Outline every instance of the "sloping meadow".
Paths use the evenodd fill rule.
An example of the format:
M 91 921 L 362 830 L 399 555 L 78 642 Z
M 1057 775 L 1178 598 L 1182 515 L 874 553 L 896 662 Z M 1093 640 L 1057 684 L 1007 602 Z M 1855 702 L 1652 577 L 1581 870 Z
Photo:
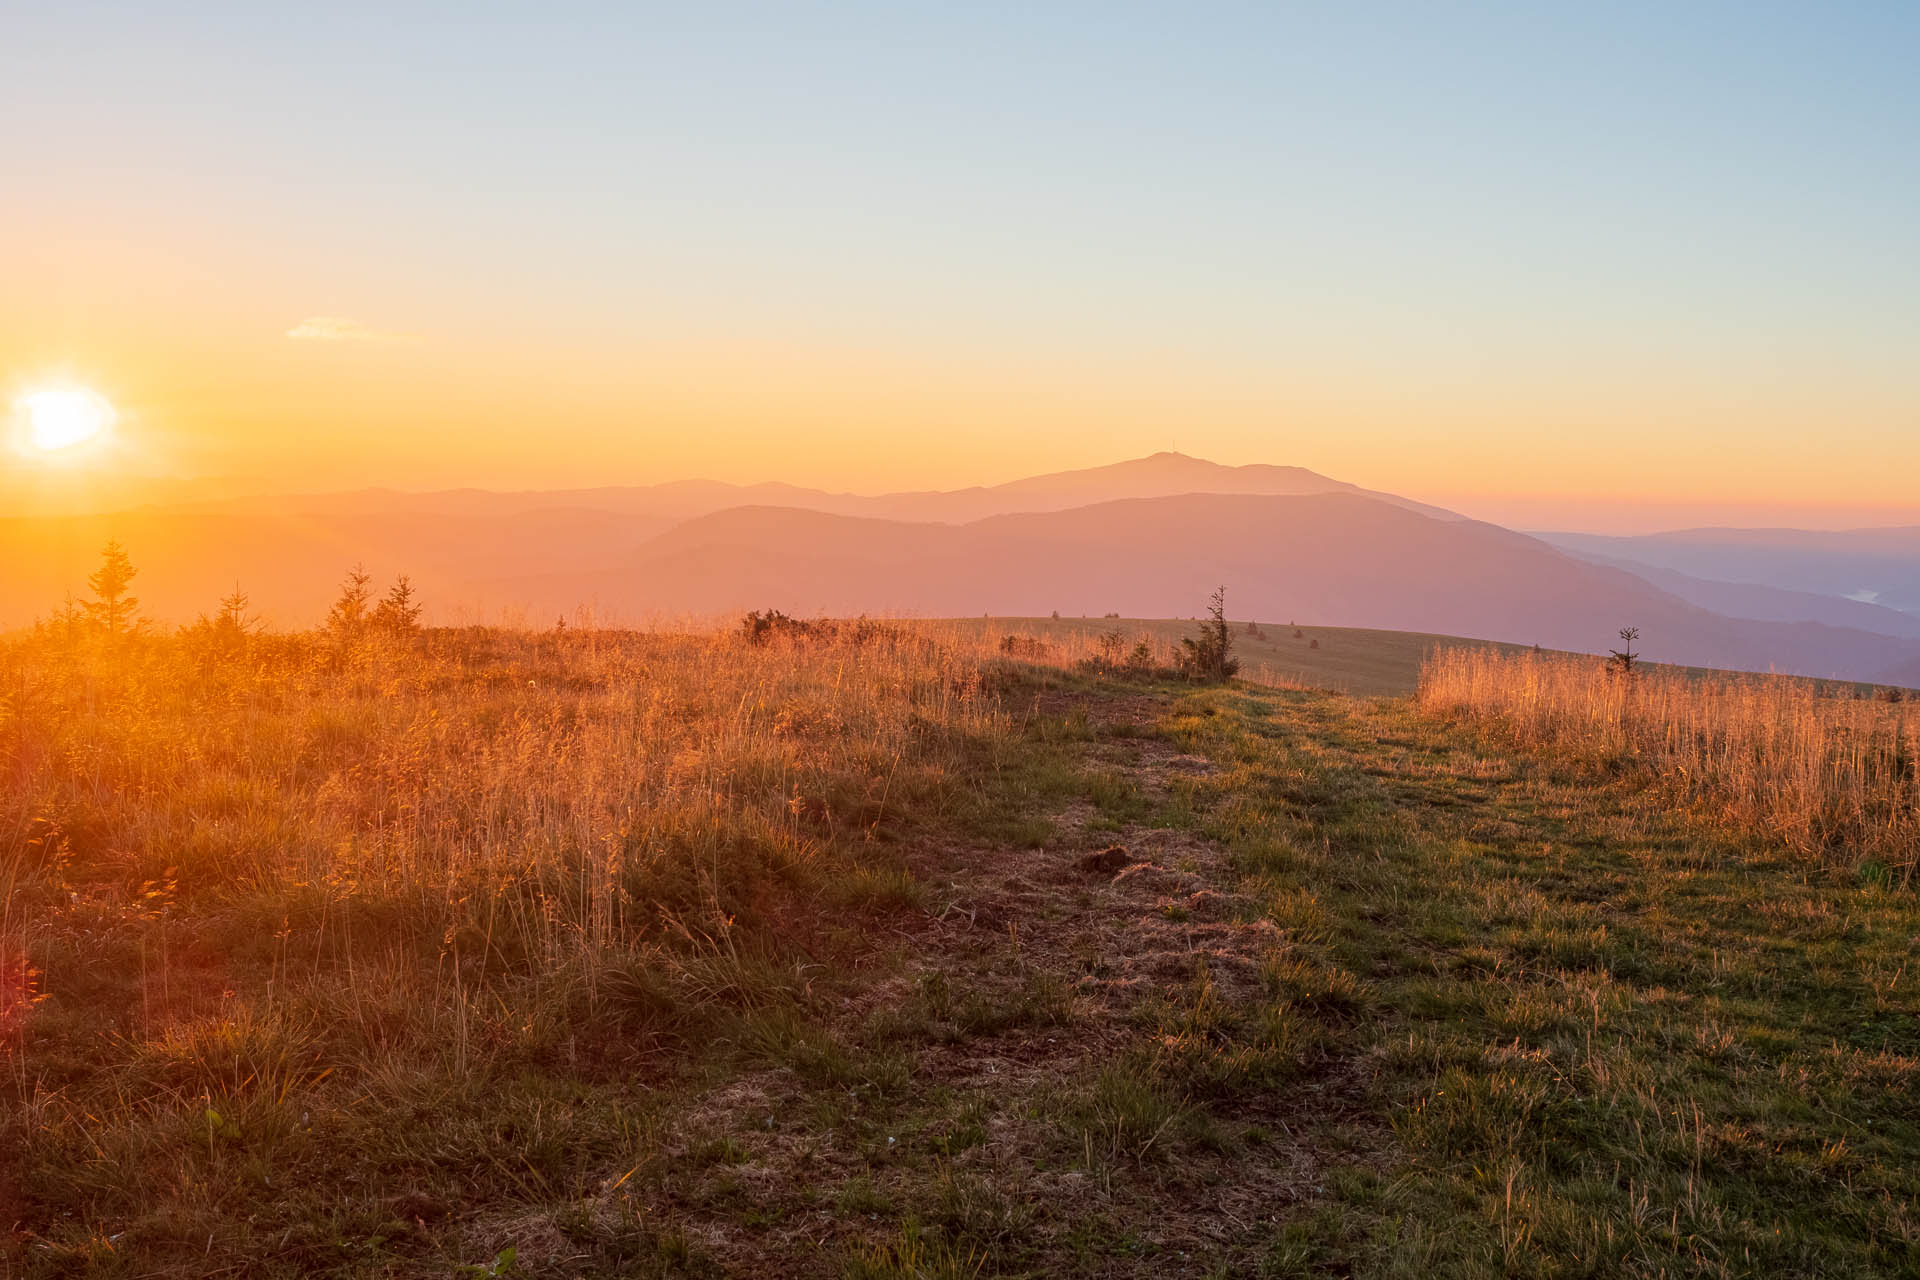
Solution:
M 107 1256 L 106 1227 L 132 1221 L 149 1246 L 206 1234 L 225 1180 L 299 1181 L 288 1161 L 340 1160 L 372 1119 L 518 1068 L 632 1072 L 744 1011 L 795 996 L 859 955 L 868 922 L 918 893 L 891 839 L 899 825 L 969 802 L 964 782 L 1010 735 L 982 652 L 912 628 L 868 625 L 756 644 L 737 634 L 439 632 L 343 645 L 323 635 L 255 636 L 220 649 L 182 636 L 71 640 L 46 631 L 0 640 L 0 1063 L 0 1145 L 19 1157 L 0 1179 L 0 1218 Z
M 1767 840 L 1779 840 L 1808 859 L 1907 885 L 1920 861 L 1920 705 L 1901 690 L 1868 691 L 1804 680 L 1639 667 L 1627 675 L 1597 659 L 1455 648 L 1433 656 L 1422 671 L 1418 701 L 1429 710 L 1478 718 L 1523 747 L 1552 747 L 1612 768 L 1644 769 L 1672 791 L 1676 799 Z

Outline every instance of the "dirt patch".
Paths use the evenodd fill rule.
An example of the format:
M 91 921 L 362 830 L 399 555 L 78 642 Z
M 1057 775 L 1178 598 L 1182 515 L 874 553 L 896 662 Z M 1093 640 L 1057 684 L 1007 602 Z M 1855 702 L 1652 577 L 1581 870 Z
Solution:
M 1114 1247 L 1098 1251 L 1100 1275 L 1204 1274 L 1270 1236 L 1273 1217 L 1314 1194 L 1321 1163 L 1310 1141 L 1287 1131 L 1293 1104 L 1263 1093 L 1214 1107 L 1214 1123 L 1260 1131 L 1259 1145 L 1168 1151 L 1175 1138 L 1147 1133 L 1070 1145 L 1080 1117 L 1096 1081 L 1159 1043 L 1152 1023 L 1204 983 L 1211 999 L 1249 1010 L 1263 1002 L 1262 968 L 1287 941 L 1241 897 L 1225 851 L 1189 830 L 1115 822 L 1091 803 L 1077 799 L 1052 816 L 1057 839 L 1040 849 L 963 845 L 919 849 L 910 860 L 938 900 L 929 914 L 899 928 L 904 944 L 893 969 L 848 996 L 828 1024 L 828 1037 L 851 1062 L 826 1081 L 802 1062 L 755 1072 L 710 1091 L 675 1119 L 674 1163 L 664 1183 L 690 1239 L 724 1268 L 746 1274 L 834 1275 L 849 1249 L 882 1246 L 906 1218 L 1036 1275 L 1085 1270 L 1069 1240 L 1111 1232 Z M 1165 708 L 1147 698 L 1093 706 L 1104 731 L 1125 722 L 1127 734 L 1103 733 L 1086 751 L 1089 765 L 1123 771 L 1147 794 L 1164 798 L 1178 780 L 1214 772 L 1211 761 L 1175 751 L 1146 732 Z M 1189 1097 L 1166 1098 L 1175 1119 L 1201 1106 Z
M 1093 853 L 1083 855 L 1076 860 L 1076 869 L 1084 875 L 1114 875 L 1130 865 L 1131 856 L 1124 846 L 1114 845 Z

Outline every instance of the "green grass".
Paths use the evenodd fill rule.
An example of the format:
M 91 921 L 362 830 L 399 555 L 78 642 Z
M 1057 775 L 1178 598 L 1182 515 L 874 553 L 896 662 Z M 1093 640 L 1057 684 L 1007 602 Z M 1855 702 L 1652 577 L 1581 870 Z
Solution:
M 1657 806 L 1630 786 L 1548 757 L 1521 758 L 1420 720 L 1406 705 L 1244 689 L 1188 696 L 1168 724 L 1180 744 L 1233 765 L 1210 780 L 1209 830 L 1234 849 L 1288 931 L 1286 954 L 1306 971 L 1300 993 L 1322 1038 L 1317 1073 L 1345 1093 L 1356 1117 L 1322 1136 L 1368 1153 L 1334 1176 L 1309 1230 L 1289 1229 L 1284 1248 L 1321 1264 L 1375 1275 L 1901 1275 L 1920 1265 L 1920 1018 L 1900 979 L 1920 958 L 1913 897 L 1817 873 L 1754 839 Z M 1312 1002 L 1340 974 L 1344 1011 Z
M 1482 646 L 1513 653 L 1529 647 L 1434 634 L 1357 628 L 1290 625 L 1286 620 L 1259 620 L 1260 636 L 1246 633 L 1244 619 L 1234 623 L 1234 648 L 1248 677 L 1264 673 L 1281 681 L 1361 695 L 1406 695 L 1415 691 L 1423 661 L 1437 649 L 1461 646 Z M 1117 629 L 1127 634 L 1129 646 L 1143 634 L 1167 645 L 1193 633 L 1195 622 L 1183 619 L 992 618 L 947 620 L 941 624 L 967 632 L 975 629 L 989 639 L 1004 634 L 1025 634 L 1053 640 L 1087 640 Z
M 1531 652 L 1533 646 L 1431 633 L 1360 628 L 1292 625 L 1286 621 L 1259 620 L 1260 635 L 1247 634 L 1245 618 L 1233 623 L 1234 651 L 1247 678 L 1366 696 L 1402 697 L 1416 692 L 1423 663 L 1438 650 L 1466 647 L 1508 654 Z M 1142 635 L 1169 646 L 1194 633 L 1193 619 L 997 617 L 945 620 L 938 625 L 992 642 L 1007 634 L 1036 637 L 1077 647 L 1094 642 L 1103 632 L 1124 632 L 1129 646 Z M 1781 676 L 1775 678 L 1843 696 L 1874 696 L 1885 687 L 1869 683 Z M 1649 668 L 1680 671 L 1699 679 L 1725 675 L 1712 668 L 1676 666 L 1648 661 Z M 1593 638 L 1601 659 L 1616 637 L 1608 635 Z

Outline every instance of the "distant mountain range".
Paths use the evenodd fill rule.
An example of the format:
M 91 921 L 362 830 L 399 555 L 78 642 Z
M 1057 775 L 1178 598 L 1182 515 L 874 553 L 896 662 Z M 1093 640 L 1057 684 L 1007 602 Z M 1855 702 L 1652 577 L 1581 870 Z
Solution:
M 787 507 L 845 515 L 918 522 L 962 523 L 1001 514 L 1054 511 L 1106 501 L 1189 493 L 1296 495 L 1338 492 L 1365 496 L 1440 518 L 1460 519 L 1456 514 L 1397 496 L 1368 490 L 1297 467 L 1259 464 L 1231 467 L 1173 452 L 1093 468 L 1051 473 L 992 486 L 946 491 L 908 491 L 869 496 L 812 489 L 774 482 L 743 486 L 698 479 L 656 485 L 528 492 L 498 492 L 467 489 L 412 494 L 380 489 L 304 497 L 264 497 L 168 506 L 177 512 L 276 515 L 294 513 L 333 516 L 383 514 L 480 515 L 497 516 L 563 508 L 615 512 L 665 525 L 728 508 L 753 505 Z
M 1920 612 L 1920 525 L 1835 531 L 1780 529 L 1702 528 L 1630 537 L 1555 532 L 1537 535 L 1567 551 L 1676 572 L 1705 580 L 1753 584 L 1806 593 L 1844 597 L 1901 611 Z
M 143 570 L 136 587 L 151 615 L 180 621 L 208 609 L 238 582 L 275 621 L 298 625 L 318 619 L 348 566 L 362 561 L 379 577 L 410 573 L 442 622 L 518 616 L 543 623 L 585 605 L 612 622 L 776 607 L 802 613 L 1186 616 L 1198 612 L 1214 586 L 1225 584 L 1233 617 L 1435 632 L 1603 653 L 1621 626 L 1638 625 L 1647 657 L 1682 663 L 1882 681 L 1920 682 L 1920 617 L 1781 580 L 1722 581 L 1649 557 L 1681 555 L 1680 544 L 1559 534 L 1536 538 L 1289 466 L 1232 467 L 1169 453 L 1107 466 L 964 490 L 863 496 L 777 485 L 738 486 L 707 482 L 530 493 L 381 491 L 184 504 L 99 516 L 0 520 L 0 626 L 49 613 L 67 592 L 81 593 L 103 539 L 118 536 Z M 1757 542 L 1717 566 L 1762 564 Z M 1920 573 L 1920 543 L 1911 562 L 1883 557 Z

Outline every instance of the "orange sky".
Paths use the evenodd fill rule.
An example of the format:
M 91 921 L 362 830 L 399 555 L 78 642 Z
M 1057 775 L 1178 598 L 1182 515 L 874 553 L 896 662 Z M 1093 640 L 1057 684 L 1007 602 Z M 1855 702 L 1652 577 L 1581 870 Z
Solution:
M 1010 354 L 952 348 L 938 358 L 897 347 L 813 346 L 706 337 L 673 342 L 542 347 L 503 336 L 415 331 L 344 340 L 288 339 L 287 328 L 243 336 L 166 333 L 157 315 L 127 333 L 70 342 L 15 361 L 14 389 L 63 380 L 98 387 L 123 413 L 111 455 L 49 468 L 22 458 L 1 493 L 19 511 L 47 503 L 90 505 L 195 494 L 306 491 L 367 486 L 537 488 L 649 482 L 698 476 L 745 482 L 772 479 L 857 492 L 988 483 L 1172 448 L 1229 463 L 1280 461 L 1527 527 L 1665 527 L 1677 523 L 1869 524 L 1920 520 L 1903 402 L 1893 395 L 1836 404 L 1831 383 L 1727 389 L 1675 370 L 1647 369 L 1571 398 L 1554 378 L 1507 375 L 1496 389 L 1438 371 L 1350 368 L 1242 369 L 1181 352 Z M 1864 459 L 1802 425 L 1838 415 L 1886 443 Z M 33 350 L 29 336 L 0 330 L 0 348 Z
M 0 391 L 71 382 L 96 387 L 123 411 L 114 446 L 81 460 L 0 459 L 0 514 L 238 491 L 639 484 L 696 476 L 869 491 L 986 483 L 1173 448 L 1226 463 L 1283 462 L 1531 527 L 1639 528 L 1718 521 L 1840 525 L 1920 521 L 1920 252 L 1909 216 L 1919 184 L 1908 22 L 1811 25 L 1730 49 L 1712 22 L 1625 43 L 1574 18 L 1461 30 L 1408 9 L 1391 45 L 1368 23 L 1171 25 L 1137 16 L 1096 29 L 1062 15 L 914 18 L 879 10 L 835 18 L 836 29 L 680 25 L 588 5 L 595 23 L 500 18 L 455 29 L 366 5 L 278 24 L 217 4 L 195 22 L 103 28 L 50 10 L 7 20 L 20 74 L 0 78 L 0 157 L 26 197 L 0 201 Z M 1397 69 L 1356 104 L 1352 76 Z

